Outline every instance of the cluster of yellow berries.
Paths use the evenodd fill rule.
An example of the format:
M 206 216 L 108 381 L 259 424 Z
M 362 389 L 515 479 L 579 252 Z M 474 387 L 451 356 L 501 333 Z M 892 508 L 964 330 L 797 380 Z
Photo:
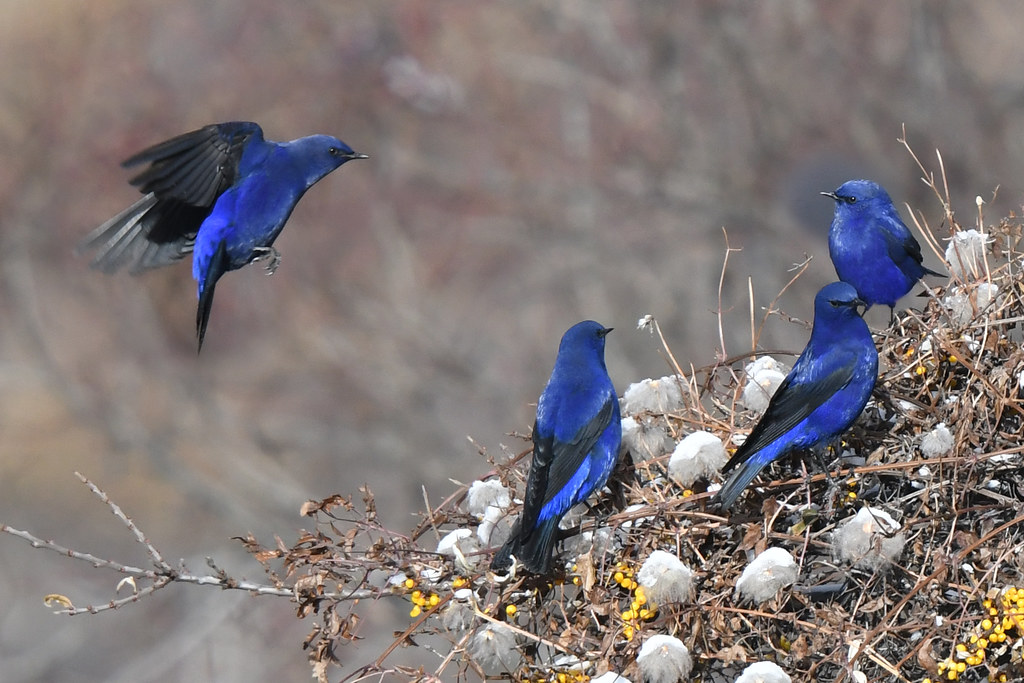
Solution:
M 410 612 L 410 617 L 414 618 L 420 616 L 423 610 L 437 606 L 440 602 L 440 596 L 433 592 L 429 592 L 425 593 L 420 590 L 413 590 L 410 596 L 413 604 L 413 608 Z M 416 584 L 415 580 L 411 578 L 407 578 L 404 583 L 405 588 L 410 589 L 415 588 Z
M 587 683 L 591 680 L 590 676 L 581 672 L 570 671 L 566 672 L 554 672 L 546 676 L 528 679 L 533 683 Z
M 643 587 L 638 585 L 634 577 L 634 569 L 625 563 L 621 562 L 616 565 L 616 569 L 611 578 L 621 587 L 632 592 L 633 596 L 629 607 L 619 615 L 626 624 L 623 629 L 623 634 L 626 639 L 631 641 L 634 637 L 638 622 L 653 619 L 658 609 L 648 601 Z
M 968 666 L 977 666 L 985 662 L 986 658 L 992 656 L 992 646 L 1005 642 L 1008 637 L 1007 633 L 1016 630 L 1018 637 L 1024 634 L 1024 590 L 1011 585 L 1002 591 L 994 591 L 982 602 L 987 615 L 973 630 L 966 642 L 957 643 L 954 648 L 954 654 L 938 664 L 938 674 L 949 681 L 957 680 L 966 670 Z M 989 675 L 989 681 L 996 683 L 1004 683 L 1009 680 L 1007 674 L 995 672 Z M 929 679 L 925 679 L 925 683 L 931 683 Z

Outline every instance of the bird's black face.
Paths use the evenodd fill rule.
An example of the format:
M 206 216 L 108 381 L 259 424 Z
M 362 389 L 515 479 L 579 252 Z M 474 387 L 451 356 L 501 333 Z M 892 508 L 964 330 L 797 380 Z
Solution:
M 832 308 L 837 310 L 841 310 L 845 309 L 851 311 L 858 316 L 862 316 L 866 312 L 867 306 L 866 302 L 859 298 L 834 298 L 829 300 L 829 303 Z
M 840 194 L 840 190 L 832 192 L 820 192 L 821 195 L 826 196 L 837 202 L 841 202 L 850 205 L 855 204 L 858 200 L 858 196 L 851 194 Z
M 364 159 L 369 158 L 367 155 L 355 152 L 350 148 L 339 141 L 340 144 L 333 144 L 327 147 L 327 151 L 328 155 L 338 160 L 339 164 L 352 159 Z

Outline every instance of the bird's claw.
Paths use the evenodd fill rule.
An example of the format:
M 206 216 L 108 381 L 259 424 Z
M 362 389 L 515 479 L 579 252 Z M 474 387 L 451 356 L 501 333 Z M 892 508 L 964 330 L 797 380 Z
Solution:
M 264 265 L 268 275 L 273 275 L 280 264 L 281 256 L 279 252 L 273 247 L 258 247 L 253 250 L 253 256 L 249 262 L 252 263 L 266 259 L 269 261 Z

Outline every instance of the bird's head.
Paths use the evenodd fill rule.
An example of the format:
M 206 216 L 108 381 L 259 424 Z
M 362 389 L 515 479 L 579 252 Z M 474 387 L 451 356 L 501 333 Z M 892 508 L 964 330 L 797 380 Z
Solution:
M 367 155 L 356 152 L 344 142 L 335 137 L 326 135 L 313 135 L 286 143 L 294 158 L 301 159 L 304 166 L 310 170 L 310 185 L 350 160 L 368 158 Z
M 578 323 L 569 329 L 563 336 L 559 348 L 559 353 L 583 353 L 587 351 L 595 352 L 602 356 L 605 346 L 605 337 L 613 328 L 606 328 L 597 322 L 588 320 Z
M 877 183 L 867 180 L 851 180 L 844 183 L 834 191 L 819 193 L 832 199 L 836 202 L 836 214 L 847 213 L 855 213 L 875 209 L 886 209 L 892 206 L 892 202 L 887 192 Z
M 815 298 L 815 320 L 834 320 L 844 318 L 861 317 L 867 305 L 859 296 L 855 288 L 850 284 L 843 282 L 834 282 L 820 289 Z

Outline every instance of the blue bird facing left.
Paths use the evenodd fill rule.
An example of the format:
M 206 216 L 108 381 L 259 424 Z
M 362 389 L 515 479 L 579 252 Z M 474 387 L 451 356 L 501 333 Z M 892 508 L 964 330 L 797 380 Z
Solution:
M 492 570 L 503 571 L 512 565 L 512 556 L 531 573 L 546 575 L 551 572 L 554 546 L 560 521 L 567 511 L 604 486 L 617 461 L 621 440 L 621 422 L 617 395 L 606 368 L 604 356 L 605 337 L 612 330 L 592 321 L 584 321 L 573 326 L 563 335 L 551 376 L 539 400 L 533 434 L 534 452 L 525 492 L 522 512 L 506 543 L 495 555 L 491 564 Z
M 867 305 L 884 304 L 893 311 L 897 300 L 906 294 L 925 274 L 940 276 L 944 274 L 925 267 L 920 245 L 900 217 L 888 193 L 879 184 L 866 180 L 852 180 L 845 183 L 833 192 L 820 193 L 835 200 L 834 218 L 829 231 L 829 253 L 840 280 L 854 286 L 859 296 Z
M 333 136 L 314 135 L 287 142 L 265 141 L 261 127 L 254 122 L 229 122 L 209 125 L 145 149 L 123 162 L 124 168 L 149 163 L 148 167 L 129 181 L 145 195 L 141 199 L 91 232 L 79 243 L 78 251 L 97 250 L 91 266 L 109 274 L 125 267 L 134 274 L 173 263 L 193 253 L 193 276 L 198 285 L 197 340 L 201 350 L 209 320 L 216 285 L 222 274 L 268 257 L 268 272 L 274 272 L 280 257 L 273 245 L 299 200 L 311 186 L 349 160 L 367 158 Z
M 792 369 L 772 397 L 764 414 L 743 443 L 725 466 L 724 470 L 736 469 L 713 499 L 724 509 L 732 505 L 744 489 L 766 465 L 790 453 L 814 449 L 837 437 L 852 425 L 867 404 L 877 379 L 878 355 L 871 334 L 859 310 L 865 303 L 849 283 L 834 282 L 821 289 L 815 297 L 814 318 L 810 339 Z

